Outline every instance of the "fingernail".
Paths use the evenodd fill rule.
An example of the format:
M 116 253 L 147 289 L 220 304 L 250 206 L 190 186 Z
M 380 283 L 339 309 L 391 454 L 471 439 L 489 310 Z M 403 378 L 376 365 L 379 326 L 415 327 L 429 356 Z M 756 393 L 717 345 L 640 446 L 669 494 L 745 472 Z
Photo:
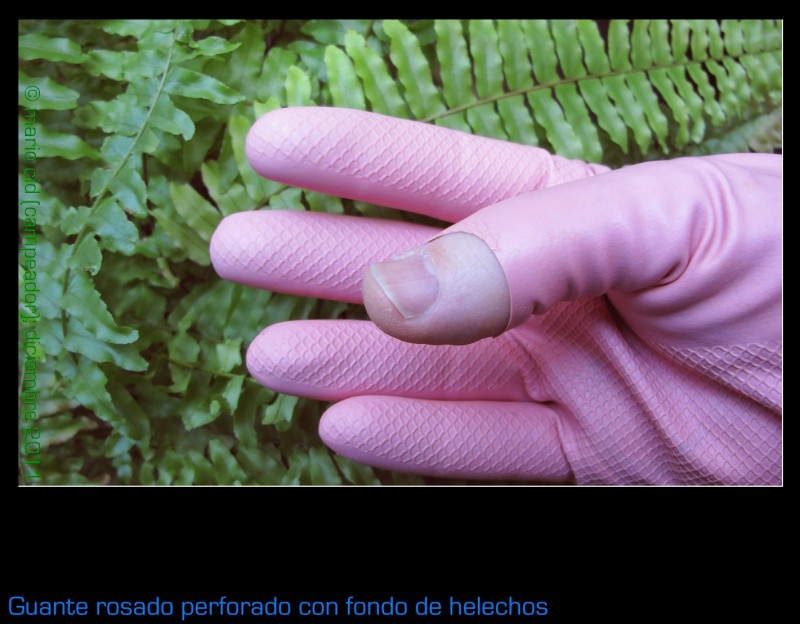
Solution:
M 409 319 L 422 315 L 433 303 L 437 297 L 439 286 L 437 277 L 431 271 L 424 257 L 415 252 L 413 255 L 371 265 L 370 269 L 373 277 L 380 286 L 385 294 L 404 318 Z

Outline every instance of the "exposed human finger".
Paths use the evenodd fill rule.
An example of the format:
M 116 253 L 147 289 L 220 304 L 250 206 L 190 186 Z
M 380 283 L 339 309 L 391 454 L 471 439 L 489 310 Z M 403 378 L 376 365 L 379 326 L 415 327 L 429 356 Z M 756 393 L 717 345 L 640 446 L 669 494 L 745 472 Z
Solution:
M 366 394 L 377 394 L 420 398 L 509 401 L 548 400 L 535 366 L 526 352 L 509 333 L 496 340 L 489 339 L 462 347 L 412 344 L 389 337 L 369 321 L 341 320 L 305 320 L 280 323 L 268 327 L 255 338 L 247 352 L 247 366 L 252 376 L 268 388 L 290 394 L 330 401 Z
M 324 442 L 335 451 L 358 462 L 389 470 L 444 477 L 483 479 L 520 479 L 560 483 L 572 481 L 572 472 L 562 447 L 560 415 L 555 407 L 536 403 L 473 401 L 437 401 L 379 396 L 362 396 L 344 400 L 329 408 L 320 420 L 319 431 Z
M 501 265 L 493 252 L 483 240 L 469 233 L 457 232 L 437 239 L 384 262 L 374 264 L 365 272 L 362 291 L 364 302 L 371 319 L 386 333 L 403 341 L 440 345 L 465 345 L 481 339 L 501 334 L 506 328 L 510 312 L 509 286 Z
M 458 221 L 480 208 L 514 196 L 608 171 L 606 167 L 558 157 L 540 148 L 475 136 L 429 124 L 348 109 L 317 107 L 293 107 L 271 111 L 255 122 L 247 138 L 246 151 L 251 165 L 262 176 L 287 184 L 335 195 L 428 215 L 451 222 Z
M 689 158 L 641 164 L 506 200 L 485 208 L 449 228 L 432 241 L 393 260 L 371 266 L 364 282 L 364 299 L 371 319 L 382 329 L 403 340 L 439 344 L 443 342 L 463 343 L 494 335 L 518 325 L 564 301 L 607 294 L 630 326 L 650 342 L 684 346 L 737 344 L 745 328 L 764 345 L 781 339 L 781 230 L 773 225 L 781 218 L 781 157 L 752 154 L 733 158 Z

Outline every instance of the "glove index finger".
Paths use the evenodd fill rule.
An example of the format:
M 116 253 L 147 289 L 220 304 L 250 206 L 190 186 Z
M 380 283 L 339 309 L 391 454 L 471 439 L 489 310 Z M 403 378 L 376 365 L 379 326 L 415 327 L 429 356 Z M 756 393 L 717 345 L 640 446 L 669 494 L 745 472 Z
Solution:
M 317 107 L 297 107 L 275 110 L 261 117 L 251 129 L 247 139 L 247 155 L 251 164 L 260 175 L 276 181 L 325 193 L 423 214 L 455 223 L 482 207 L 525 193 L 604 172 L 608 168 L 553 156 L 543 149 L 475 136 L 429 124 L 357 110 Z

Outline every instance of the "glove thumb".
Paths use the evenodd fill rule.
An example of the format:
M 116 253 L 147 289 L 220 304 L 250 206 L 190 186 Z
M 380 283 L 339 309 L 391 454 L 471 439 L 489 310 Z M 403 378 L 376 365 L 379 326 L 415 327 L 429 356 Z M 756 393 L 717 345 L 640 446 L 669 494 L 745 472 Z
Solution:
M 688 158 L 667 162 L 641 164 L 509 199 L 475 212 L 421 247 L 368 268 L 363 284 L 363 299 L 372 320 L 385 332 L 405 341 L 434 344 L 464 344 L 501 333 L 564 301 L 609 293 L 612 302 L 639 334 L 654 341 L 697 344 L 710 337 L 714 344 L 734 344 L 744 324 L 773 328 L 770 318 L 776 291 L 773 263 L 762 261 L 780 247 L 765 211 L 779 210 L 780 183 L 775 184 L 779 157 L 748 155 L 707 158 Z M 713 335 L 709 337 L 709 317 L 715 318 Z M 752 304 L 742 300 L 742 292 L 749 292 Z M 751 205 L 763 207 L 760 212 L 742 208 Z

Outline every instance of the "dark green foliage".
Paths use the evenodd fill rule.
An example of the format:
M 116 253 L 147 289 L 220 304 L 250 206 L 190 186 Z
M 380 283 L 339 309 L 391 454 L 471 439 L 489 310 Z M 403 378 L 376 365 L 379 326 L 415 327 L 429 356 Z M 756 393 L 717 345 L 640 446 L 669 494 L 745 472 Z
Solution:
M 224 215 L 266 207 L 387 215 L 390 211 L 287 187 L 259 178 L 245 161 L 244 142 L 249 125 L 264 112 L 283 106 L 318 105 L 351 107 L 427 121 L 468 132 L 540 146 L 564 156 L 617 165 L 680 155 L 753 150 L 771 151 L 781 146 L 781 23 L 769 21 L 650 21 L 598 23 L 590 21 L 309 21 L 166 20 L 38 21 L 21 22 L 19 44 L 19 128 L 26 126 L 26 86 L 38 87 L 36 179 L 42 192 L 36 218 L 40 346 L 36 346 L 41 478 L 26 483 L 225 484 L 330 484 L 424 483 L 422 479 L 376 471 L 333 455 L 321 443 L 315 429 L 324 404 L 271 392 L 250 378 L 242 361 L 247 344 L 267 325 L 287 319 L 363 317 L 361 308 L 264 292 L 221 281 L 211 269 L 207 243 Z M 20 198 L 27 181 L 20 174 Z

